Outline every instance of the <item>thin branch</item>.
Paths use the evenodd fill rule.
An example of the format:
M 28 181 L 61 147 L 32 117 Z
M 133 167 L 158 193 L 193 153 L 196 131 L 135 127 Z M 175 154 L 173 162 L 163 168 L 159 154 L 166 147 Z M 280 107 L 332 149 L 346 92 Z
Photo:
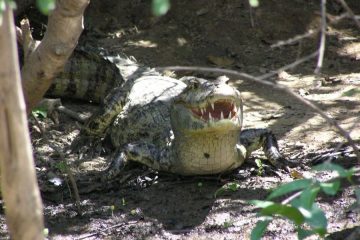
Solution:
M 264 80 L 276 75 L 288 69 L 294 68 L 295 67 L 309 60 L 318 56 L 319 51 L 318 50 L 314 52 L 297 60 L 290 64 L 284 66 L 276 70 L 262 75 L 257 78 Z
M 87 235 L 76 238 L 74 239 L 78 240 L 89 239 L 87 238 L 93 237 L 112 229 L 121 227 L 125 225 L 132 225 L 138 223 L 138 221 L 130 221 L 126 222 L 122 222 L 118 224 L 116 224 L 106 228 L 98 230 L 96 232 L 89 234 L 87 234 Z
M 319 54 L 316 68 L 314 72 L 314 73 L 318 75 L 320 73 L 323 63 L 324 55 L 325 51 L 326 33 L 326 0 L 321 0 L 321 32 L 320 39 Z
M 248 6 L 249 4 L 249 12 L 251 27 L 254 28 L 255 27 L 255 23 L 253 15 L 253 8 L 250 4 L 249 2 Z
M 30 54 L 34 51 L 39 44 L 40 42 L 33 39 L 32 34 L 30 28 L 30 23 L 28 19 L 24 19 L 20 22 L 21 28 L 21 39 L 22 41 L 20 42 L 23 48 L 24 54 L 24 62 L 28 61 L 28 58 Z
M 16 26 L 15 30 L 16 28 L 16 34 L 17 42 L 21 44 L 23 43 L 23 35 L 22 30 L 18 27 Z
M 316 29 L 312 29 L 307 32 L 303 34 L 297 35 L 295 37 L 285 40 L 281 40 L 276 43 L 271 45 L 270 48 L 277 48 L 282 47 L 288 45 L 294 44 L 304 39 L 312 36 L 320 32 L 321 28 L 322 27 L 320 27 Z M 327 17 L 329 21 L 329 24 L 335 24 L 344 19 L 349 17 L 349 13 L 344 13 L 338 16 L 332 16 L 328 15 Z M 360 17 L 356 16 L 355 15 L 355 19 Z
M 260 78 L 244 73 L 233 70 L 219 68 L 201 67 L 174 66 L 170 66 L 168 67 L 164 67 L 156 68 L 156 70 L 161 71 L 167 70 L 178 71 L 191 71 L 208 72 L 226 74 L 236 76 L 248 80 L 252 81 L 278 89 L 288 93 L 291 96 L 301 102 L 305 105 L 312 109 L 323 117 L 330 125 L 335 127 L 338 131 L 349 143 L 353 148 L 359 162 L 360 162 L 360 155 L 359 150 L 354 141 L 350 136 L 348 132 L 341 127 L 335 120 L 327 116 L 325 112 L 321 110 L 321 109 L 311 102 L 301 97 L 301 96 L 294 92 L 289 88 L 284 85 L 270 82 Z
M 309 31 L 305 33 L 300 35 L 296 35 L 296 36 L 287 40 L 283 40 L 279 41 L 276 43 L 271 45 L 270 48 L 275 48 L 282 47 L 282 46 L 294 44 L 302 40 L 302 39 L 310 37 L 318 33 L 319 29 L 313 30 L 315 29 L 310 29 Z
M 347 12 L 354 21 L 357 26 L 359 29 L 360 31 L 360 22 L 357 17 L 345 1 L 346 0 L 338 0 L 338 1 Z

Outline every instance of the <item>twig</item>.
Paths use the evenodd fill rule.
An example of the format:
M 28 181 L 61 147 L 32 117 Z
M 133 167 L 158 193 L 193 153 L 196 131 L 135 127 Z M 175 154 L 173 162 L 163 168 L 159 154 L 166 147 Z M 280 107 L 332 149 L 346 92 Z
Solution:
M 277 43 L 271 45 L 270 48 L 274 48 L 281 47 L 281 46 L 294 44 L 299 41 L 300 41 L 305 38 L 307 38 L 316 34 L 319 30 L 319 29 L 314 30 L 313 28 L 306 33 L 299 35 L 294 36 L 296 37 L 290 38 L 292 39 L 278 41 Z
M 251 27 L 254 28 L 255 26 L 255 24 L 253 14 L 253 8 L 250 4 L 249 2 L 248 6 L 249 4 L 249 12 Z
M 314 52 L 297 60 L 290 64 L 284 66 L 276 70 L 269 73 L 264 74 L 258 77 L 260 79 L 264 80 L 276 75 L 288 69 L 294 68 L 295 67 L 305 62 L 311 60 L 309 59 L 315 58 L 318 54 L 318 50 Z
M 31 54 L 38 45 L 39 45 L 40 41 L 37 41 L 33 39 L 32 34 L 30 28 L 30 24 L 29 19 L 25 18 L 20 22 L 21 30 L 19 29 L 17 29 L 17 35 L 21 33 L 21 42 L 22 47 L 23 45 L 24 58 L 24 62 L 27 61 L 29 54 Z
M 56 108 L 59 112 L 61 112 L 82 123 L 86 122 L 87 119 L 88 121 L 89 116 L 83 115 L 85 114 L 78 113 L 69 109 L 64 106 L 61 105 Z
M 306 33 L 298 35 L 290 39 L 286 40 L 281 40 L 274 44 L 270 45 L 270 48 L 277 48 L 288 45 L 294 44 L 304 39 L 312 36 L 316 34 L 321 31 L 321 27 L 319 28 L 310 30 Z M 349 17 L 349 13 L 344 13 L 340 15 L 335 17 L 331 16 L 332 17 L 328 16 L 329 20 L 329 24 L 334 24 L 344 19 Z M 358 16 L 354 16 L 356 20 L 358 17 Z
M 244 73 L 233 70 L 219 68 L 201 67 L 176 66 L 175 66 L 171 66 L 165 67 L 156 68 L 156 70 L 161 71 L 167 70 L 178 71 L 192 71 L 209 72 L 225 74 L 236 76 L 244 79 L 252 81 L 278 89 L 288 93 L 291 96 L 301 102 L 305 105 L 312 109 L 323 117 L 330 125 L 335 127 L 338 131 L 349 143 L 353 148 L 359 162 L 360 162 L 360 154 L 358 148 L 355 143 L 346 130 L 345 130 L 333 119 L 327 116 L 325 112 L 315 105 L 309 101 L 301 97 L 301 96 L 294 92 L 289 88 L 284 85 L 277 83 L 273 83 L 257 77 Z
M 22 30 L 18 27 L 16 26 L 15 30 L 16 28 L 16 35 L 17 41 L 19 44 L 23 44 L 23 35 Z
M 105 232 L 114 228 L 120 227 L 126 225 L 130 225 L 135 224 L 139 221 L 130 221 L 128 222 L 123 222 L 106 228 L 102 229 L 90 234 L 77 238 L 74 239 L 77 240 L 81 240 L 89 238 L 97 235 L 101 233 Z
M 316 68 L 314 72 L 317 76 L 320 72 L 323 64 L 324 55 L 325 51 L 326 33 L 326 0 L 321 0 L 321 29 L 320 42 L 318 59 Z
M 338 0 L 338 1 L 347 12 L 351 18 L 352 18 L 359 29 L 360 31 L 360 22 L 357 18 L 354 13 L 344 0 Z

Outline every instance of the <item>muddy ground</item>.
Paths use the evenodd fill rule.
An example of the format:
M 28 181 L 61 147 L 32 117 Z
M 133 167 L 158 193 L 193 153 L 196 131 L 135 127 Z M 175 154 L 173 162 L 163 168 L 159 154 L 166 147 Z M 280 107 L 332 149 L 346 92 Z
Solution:
M 81 124 L 60 113 L 58 124 L 49 119 L 41 120 L 39 124 L 45 128 L 45 138 L 34 121 L 30 124 L 37 168 L 45 209 L 45 217 L 50 239 L 241 239 L 247 239 L 257 220 L 255 207 L 247 204 L 246 200 L 266 198 L 268 190 L 284 182 L 291 181 L 294 177 L 284 172 L 275 175 L 271 170 L 260 173 L 253 160 L 265 158 L 260 151 L 255 153 L 248 163 L 232 173 L 218 176 L 196 177 L 183 177 L 155 172 L 139 165 L 132 167 L 124 173 L 124 177 L 104 185 L 96 181 L 80 185 L 81 214 L 75 205 L 73 192 L 69 193 L 69 182 L 60 152 L 64 153 L 77 179 L 86 176 L 96 176 L 106 165 L 106 156 L 80 161 L 76 154 L 67 154 L 67 149 L 79 131 Z M 320 17 L 319 1 L 298 0 L 294 1 L 278 0 L 260 1 L 260 7 L 251 11 L 246 0 L 193 1 L 189 0 L 173 1 L 170 12 L 159 19 L 151 15 L 149 1 L 127 1 L 93 0 L 86 12 L 85 30 L 80 43 L 103 47 L 113 52 L 121 51 L 136 58 L 139 62 L 153 67 L 174 65 L 222 67 L 237 70 L 258 76 L 275 70 L 315 51 L 319 41 L 317 34 L 291 44 L 276 48 L 271 45 L 318 28 Z M 351 19 L 344 19 L 338 23 L 329 25 L 324 65 L 320 79 L 315 80 L 316 58 L 269 79 L 285 85 L 317 105 L 329 116 L 336 120 L 359 144 L 360 134 L 360 93 L 351 89 L 360 89 L 360 31 Z M 340 145 L 346 150 L 351 150 L 345 140 L 316 113 L 285 93 L 272 88 L 236 78 L 231 78 L 233 83 L 242 93 L 245 106 L 245 127 L 270 127 L 279 139 L 279 144 L 284 155 L 299 162 L 298 172 L 306 176 L 315 176 L 321 180 L 329 179 L 333 173 L 315 173 L 308 171 L 317 158 Z M 328 218 L 329 239 L 344 239 L 360 224 L 359 213 L 348 208 L 356 201 L 353 186 L 346 184 L 343 191 L 333 197 L 320 196 L 318 202 Z M 296 239 L 295 226 L 284 220 L 279 219 L 271 223 L 264 239 Z M 86 103 L 63 100 L 64 106 L 88 114 L 96 110 L 97 106 Z M 358 166 L 354 154 L 350 152 L 336 156 L 335 162 L 345 167 Z M 237 191 L 224 193 L 214 197 L 215 192 L 228 182 L 237 182 L 241 185 Z M 329 20 L 345 12 L 340 6 L 330 1 L 328 8 Z M 47 180 L 57 177 L 63 181 L 63 187 L 52 188 Z M 348 1 L 355 14 L 360 14 L 359 0 Z M 211 77 L 215 75 L 187 71 L 176 74 Z M 1 237 L 7 238 L 3 215 Z M 51 145 L 55 145 L 59 148 L 56 152 Z

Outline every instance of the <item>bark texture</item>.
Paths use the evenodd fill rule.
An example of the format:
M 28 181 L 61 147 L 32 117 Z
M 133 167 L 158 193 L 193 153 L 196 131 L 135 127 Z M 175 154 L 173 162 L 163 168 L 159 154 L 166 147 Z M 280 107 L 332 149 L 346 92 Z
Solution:
M 7 223 L 10 233 L 12 239 L 43 239 L 43 231 L 44 227 L 43 218 L 43 212 L 39 189 L 37 183 L 26 116 L 26 109 L 21 84 L 14 24 L 12 11 L 8 6 L 3 17 L 3 23 L 0 27 L 0 60 L 1 64 L 0 73 L 0 147 L 1 181 L 2 193 L 6 208 L 5 210 Z
M 47 90 L 50 86 L 54 78 L 62 69 L 77 44 L 80 35 L 83 29 L 83 14 L 85 9 L 89 3 L 89 0 L 56 0 L 56 7 L 49 16 L 48 27 L 43 39 L 40 43 L 34 43 L 31 37 L 23 36 L 23 45 L 25 53 L 25 61 L 21 72 L 22 76 L 23 88 L 28 112 L 40 101 Z

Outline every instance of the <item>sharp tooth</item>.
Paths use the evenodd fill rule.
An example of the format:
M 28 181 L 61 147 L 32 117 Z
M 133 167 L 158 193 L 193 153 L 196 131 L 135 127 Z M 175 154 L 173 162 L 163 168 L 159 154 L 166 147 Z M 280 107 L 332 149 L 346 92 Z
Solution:
M 214 111 L 214 103 L 211 103 L 212 110 Z
M 202 116 L 204 113 L 204 112 L 203 108 L 200 108 L 201 114 Z
M 223 120 L 224 118 L 223 112 L 221 110 L 221 114 L 220 119 Z
M 212 121 L 212 117 L 210 111 L 209 114 L 209 120 Z

